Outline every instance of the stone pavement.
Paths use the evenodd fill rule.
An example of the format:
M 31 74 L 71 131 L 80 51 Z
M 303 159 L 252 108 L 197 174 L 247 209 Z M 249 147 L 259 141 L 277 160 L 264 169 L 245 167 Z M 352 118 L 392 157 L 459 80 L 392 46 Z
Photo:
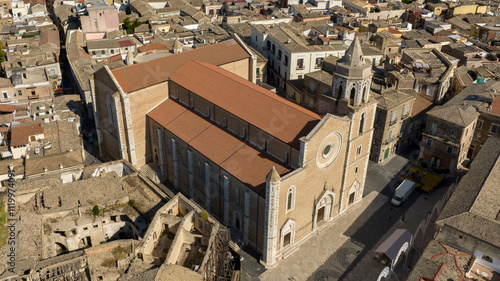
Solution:
M 400 171 L 407 168 L 410 164 L 407 158 L 397 155 L 382 166 L 370 162 L 366 183 L 364 198 L 347 212 L 341 215 L 328 227 L 319 231 L 307 241 L 294 253 L 286 259 L 281 261 L 277 267 L 266 271 L 260 276 L 261 280 L 369 280 L 375 280 L 384 266 L 374 260 L 373 252 L 396 228 L 407 228 L 413 233 L 419 224 L 428 214 L 436 202 L 441 199 L 447 188 L 438 188 L 431 194 L 416 192 L 410 196 L 409 200 L 400 207 L 393 207 L 389 201 L 399 181 L 398 175 Z M 412 263 L 414 264 L 418 258 L 418 253 L 412 253 Z M 407 275 L 410 271 L 403 272 L 401 265 L 401 271 L 398 276 Z M 433 227 L 428 227 L 427 236 L 434 231 Z M 420 241 L 421 245 L 420 253 L 426 244 Z M 448 180 L 445 184 L 449 184 L 454 180 Z M 409 158 L 414 160 L 413 152 Z M 404 221 L 400 220 L 404 217 Z
M 306 280 L 315 273 L 318 268 L 334 255 L 338 263 L 334 263 L 318 273 L 318 277 L 327 276 L 340 277 L 344 269 L 348 267 L 363 247 L 345 235 L 343 234 L 353 225 L 361 225 L 365 222 L 361 219 L 355 219 L 363 213 L 370 213 L 375 211 L 389 199 L 385 196 L 372 192 L 348 211 L 336 218 L 334 223 L 318 232 L 300 246 L 298 250 L 286 259 L 282 260 L 276 268 L 265 271 L 260 277 L 261 280 L 277 281 L 286 280 Z M 342 250 L 338 249 L 343 246 Z M 318 279 L 321 280 L 329 280 L 327 279 Z M 356 222 L 352 223 L 353 219 Z

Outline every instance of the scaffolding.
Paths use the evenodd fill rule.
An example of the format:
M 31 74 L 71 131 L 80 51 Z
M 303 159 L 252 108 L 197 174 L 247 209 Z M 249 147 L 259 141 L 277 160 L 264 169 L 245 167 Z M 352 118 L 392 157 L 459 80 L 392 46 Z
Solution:
M 231 254 L 229 245 L 230 241 L 230 230 L 224 227 L 220 227 L 218 231 L 212 244 L 209 258 L 205 266 L 204 275 L 204 280 L 209 281 L 228 281 L 232 280 L 235 265 L 234 256 Z

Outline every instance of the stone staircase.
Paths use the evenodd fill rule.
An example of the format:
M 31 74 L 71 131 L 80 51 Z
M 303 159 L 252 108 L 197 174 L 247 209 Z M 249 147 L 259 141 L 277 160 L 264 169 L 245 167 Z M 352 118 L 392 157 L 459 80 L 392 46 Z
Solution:
M 175 192 L 170 189 L 162 183 L 168 179 L 164 176 L 162 176 L 160 170 L 159 166 L 158 166 L 153 163 L 148 163 L 139 169 L 139 176 L 145 178 L 150 181 L 165 193 L 169 198 L 173 198 L 175 196 Z
M 140 168 L 139 173 L 151 180 L 153 183 L 158 184 L 165 180 L 165 177 L 161 175 L 159 167 L 153 163 L 149 163 Z

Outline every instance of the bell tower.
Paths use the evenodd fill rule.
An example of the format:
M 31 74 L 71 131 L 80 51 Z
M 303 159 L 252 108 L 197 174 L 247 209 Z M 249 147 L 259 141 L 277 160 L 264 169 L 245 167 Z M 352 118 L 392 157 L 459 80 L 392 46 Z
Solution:
M 365 181 L 373 133 L 373 125 L 376 108 L 376 100 L 370 98 L 370 91 L 372 76 L 371 64 L 364 57 L 359 39 L 356 37 L 342 58 L 337 61 L 335 72 L 333 74 L 332 89 L 333 97 L 337 100 L 336 113 L 349 116 L 351 120 L 351 129 L 348 136 L 343 184 L 341 191 L 340 213 L 346 210 L 353 204 L 359 201 L 362 197 Z
M 356 37 L 346 52 L 342 59 L 338 60 L 336 65 L 336 69 L 333 75 L 332 88 L 333 97 L 338 101 L 337 113 L 342 114 L 346 114 L 368 102 L 372 77 L 371 64 L 366 61 L 364 57 L 359 39 Z

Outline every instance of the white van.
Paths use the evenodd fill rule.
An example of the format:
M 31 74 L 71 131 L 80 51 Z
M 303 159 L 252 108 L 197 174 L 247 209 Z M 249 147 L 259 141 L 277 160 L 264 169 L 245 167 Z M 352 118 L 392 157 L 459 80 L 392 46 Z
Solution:
M 398 206 L 402 204 L 409 196 L 414 190 L 415 188 L 415 183 L 412 181 L 405 179 L 397 188 L 395 192 L 395 194 L 391 201 L 392 205 Z

